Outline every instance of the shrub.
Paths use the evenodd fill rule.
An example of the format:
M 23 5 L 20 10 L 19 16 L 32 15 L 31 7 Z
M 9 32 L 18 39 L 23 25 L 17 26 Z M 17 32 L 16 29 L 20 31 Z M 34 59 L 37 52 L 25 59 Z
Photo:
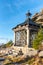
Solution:
M 41 46 L 41 42 L 43 39 L 43 29 L 41 28 L 36 36 L 36 37 L 33 41 L 33 46 L 32 44 L 33 48 L 38 49 L 39 49 L 40 44 Z

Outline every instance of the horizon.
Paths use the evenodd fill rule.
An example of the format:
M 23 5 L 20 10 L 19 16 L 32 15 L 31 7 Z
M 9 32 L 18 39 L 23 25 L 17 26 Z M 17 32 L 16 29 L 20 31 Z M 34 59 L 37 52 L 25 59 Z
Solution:
M 26 15 L 25 15 L 28 11 L 29 9 L 32 14 L 33 15 L 38 12 L 40 12 L 40 11 L 43 7 L 43 0 L 39 0 L 41 1 L 37 0 L 36 1 L 34 0 L 26 0 L 28 1 L 24 0 L 0 0 L 0 44 L 1 42 L 6 43 L 8 39 L 8 42 L 10 40 L 14 40 L 14 31 L 13 33 L 12 28 L 16 26 L 16 25 L 25 21 L 26 17 Z

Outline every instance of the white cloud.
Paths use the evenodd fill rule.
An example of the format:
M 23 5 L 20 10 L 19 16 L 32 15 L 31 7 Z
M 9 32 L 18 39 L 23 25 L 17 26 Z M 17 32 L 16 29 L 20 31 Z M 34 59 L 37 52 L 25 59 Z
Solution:
M 0 37 L 0 44 L 4 43 L 4 44 L 8 42 L 10 39 L 6 38 Z
M 0 39 L 0 44 L 5 43 L 8 41 L 5 39 Z

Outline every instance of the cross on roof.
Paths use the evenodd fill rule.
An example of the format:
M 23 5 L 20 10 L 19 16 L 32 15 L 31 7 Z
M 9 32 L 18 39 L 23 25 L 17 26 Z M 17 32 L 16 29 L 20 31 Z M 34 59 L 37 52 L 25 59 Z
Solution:
M 26 15 L 28 18 L 32 15 L 28 9 L 28 13 L 27 11 Z

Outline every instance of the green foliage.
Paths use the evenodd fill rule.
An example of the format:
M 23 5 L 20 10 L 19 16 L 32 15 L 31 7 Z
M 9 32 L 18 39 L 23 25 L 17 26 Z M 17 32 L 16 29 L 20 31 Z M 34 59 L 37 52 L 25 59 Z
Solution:
M 40 44 L 41 46 L 41 42 L 43 39 L 43 29 L 41 28 L 36 36 L 36 37 L 33 41 L 33 48 L 38 49 L 39 49 Z
M 9 41 L 5 44 L 2 45 L 2 49 L 3 48 L 11 47 L 13 45 L 13 41 L 11 40 Z
M 9 47 L 13 45 L 13 43 L 11 39 L 10 42 L 9 40 L 6 44 L 6 47 Z

